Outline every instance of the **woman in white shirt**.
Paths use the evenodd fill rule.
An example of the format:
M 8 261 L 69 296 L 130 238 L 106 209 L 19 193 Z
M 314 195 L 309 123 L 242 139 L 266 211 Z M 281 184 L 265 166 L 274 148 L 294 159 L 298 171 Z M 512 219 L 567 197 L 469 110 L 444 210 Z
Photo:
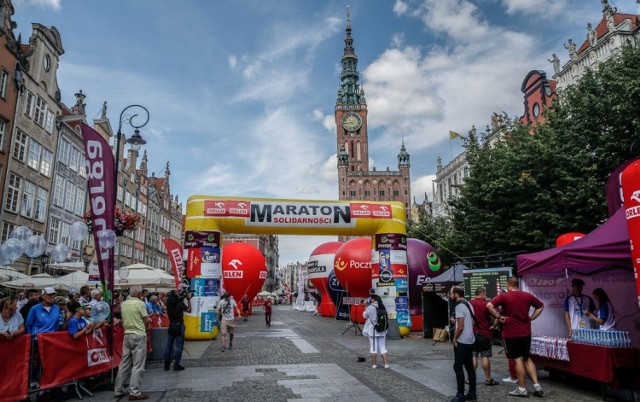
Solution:
M 368 337 L 370 345 L 370 350 L 372 365 L 373 369 L 377 368 L 377 353 L 381 354 L 384 365 L 384 368 L 389 368 L 387 351 L 385 342 L 387 331 L 379 332 L 375 330 L 375 325 L 377 322 L 378 309 L 382 310 L 386 315 L 386 309 L 379 295 L 370 295 L 369 304 L 363 313 L 363 315 L 366 321 L 363 331 L 363 335 Z
M 24 320 L 21 314 L 17 313 L 17 300 L 14 295 L 0 299 L 0 313 L 1 317 L 0 322 L 0 335 L 4 336 L 7 339 L 11 339 L 17 336 L 22 335 L 25 331 Z
M 615 319 L 615 312 L 607 294 L 602 288 L 596 288 L 592 293 L 597 305 L 596 311 L 587 313 L 592 320 L 597 324 L 600 330 L 613 330 L 616 324 Z

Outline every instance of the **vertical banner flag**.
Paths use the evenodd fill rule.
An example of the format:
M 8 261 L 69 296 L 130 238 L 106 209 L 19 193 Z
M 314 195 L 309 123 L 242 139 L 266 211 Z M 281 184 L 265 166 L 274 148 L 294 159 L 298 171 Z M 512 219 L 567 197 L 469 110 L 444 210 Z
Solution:
M 187 278 L 184 264 L 182 256 L 183 256 L 183 252 L 182 248 L 178 242 L 172 239 L 163 239 L 163 243 L 166 247 L 173 270 L 176 287 L 177 290 L 182 290 L 180 289 L 188 290 L 189 286 L 189 281 Z
M 110 147 L 103 137 L 89 126 L 82 124 L 82 131 L 83 135 L 88 182 L 89 200 L 93 232 L 100 278 L 105 295 L 111 306 L 114 286 L 114 249 L 104 247 L 99 240 L 98 232 L 106 230 L 114 230 L 114 221 L 115 167 L 114 158 Z
M 623 200 L 629 235 L 632 261 L 634 269 L 634 277 L 636 282 L 637 298 L 636 302 L 640 307 L 640 212 L 640 162 L 636 161 L 625 168 L 621 175 L 621 183 L 623 196 Z

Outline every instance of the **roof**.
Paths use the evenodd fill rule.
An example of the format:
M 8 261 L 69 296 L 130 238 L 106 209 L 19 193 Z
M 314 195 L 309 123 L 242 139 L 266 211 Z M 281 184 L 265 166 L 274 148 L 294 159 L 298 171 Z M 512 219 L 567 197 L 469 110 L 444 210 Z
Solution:
M 615 26 L 617 26 L 627 19 L 631 19 L 631 29 L 634 30 L 638 27 L 638 15 L 633 14 L 615 13 L 614 16 L 614 20 Z M 596 35 L 596 39 L 599 39 L 608 33 L 609 31 L 606 23 L 606 19 L 603 17 L 599 24 L 595 28 Z M 580 54 L 591 46 L 588 39 L 585 40 L 578 50 L 576 54 Z

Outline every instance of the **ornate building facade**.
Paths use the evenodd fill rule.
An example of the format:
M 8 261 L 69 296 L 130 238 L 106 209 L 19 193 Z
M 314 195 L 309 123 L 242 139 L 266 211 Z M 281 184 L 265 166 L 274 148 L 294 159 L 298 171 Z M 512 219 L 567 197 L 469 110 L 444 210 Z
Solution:
M 367 116 L 368 110 L 363 87 L 360 82 L 360 74 L 358 70 L 358 58 L 355 53 L 353 42 L 349 8 L 347 8 L 346 32 L 344 53 L 341 59 L 342 70 L 340 76 L 341 85 L 338 91 L 335 109 L 335 120 L 337 128 L 337 145 L 339 200 L 373 201 L 397 201 L 402 203 L 406 210 L 406 216 L 410 217 L 410 201 L 411 197 L 410 182 L 410 158 L 403 141 L 398 156 L 398 170 L 389 170 L 377 171 L 375 167 L 369 171 L 369 150 Z

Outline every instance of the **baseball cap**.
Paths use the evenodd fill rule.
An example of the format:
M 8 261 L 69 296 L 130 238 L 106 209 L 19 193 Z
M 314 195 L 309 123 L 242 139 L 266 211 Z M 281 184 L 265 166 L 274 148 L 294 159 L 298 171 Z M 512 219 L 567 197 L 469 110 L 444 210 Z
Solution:
M 57 304 L 65 304 L 67 303 L 67 299 L 65 297 L 61 296 L 56 296 L 54 300 L 54 303 Z
M 584 286 L 585 284 L 585 283 L 582 279 L 578 278 L 573 278 L 571 282 L 572 286 Z
M 57 294 L 56 293 L 56 290 L 51 287 L 46 287 L 42 290 L 42 294 L 53 295 Z
M 82 305 L 82 309 L 88 309 L 86 308 L 92 309 L 92 305 L 90 303 L 86 303 Z

